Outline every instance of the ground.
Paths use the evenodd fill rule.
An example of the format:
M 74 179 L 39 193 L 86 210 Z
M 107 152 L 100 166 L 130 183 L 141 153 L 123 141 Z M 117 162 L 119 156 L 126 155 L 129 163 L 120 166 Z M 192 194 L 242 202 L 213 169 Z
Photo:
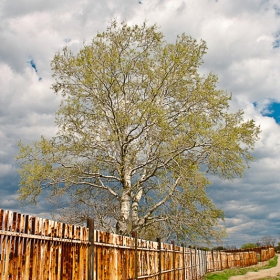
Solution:
M 276 266 L 277 267 L 275 267 L 268 269 L 259 270 L 258 272 L 249 272 L 245 275 L 241 275 L 235 276 L 230 277 L 229 280 L 248 280 L 267 279 L 280 279 L 278 278 L 266 278 L 269 277 L 275 277 L 280 274 L 280 256 L 278 253 L 278 262 Z

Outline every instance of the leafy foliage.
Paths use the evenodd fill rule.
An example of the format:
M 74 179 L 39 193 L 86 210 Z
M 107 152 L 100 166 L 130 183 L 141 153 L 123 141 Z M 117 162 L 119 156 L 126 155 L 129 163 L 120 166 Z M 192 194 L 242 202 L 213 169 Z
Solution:
M 76 216 L 78 220 L 92 215 L 97 224 L 106 229 L 114 229 L 121 234 L 129 234 L 136 229 L 142 237 L 176 238 L 183 240 L 190 240 L 219 238 L 224 234 L 219 225 L 224 213 L 216 207 L 207 195 L 206 190 L 210 183 L 206 173 L 214 174 L 227 180 L 241 175 L 252 159 L 250 152 L 259 135 L 259 129 L 252 120 L 244 121 L 242 110 L 230 114 L 228 101 L 232 98 L 223 90 L 217 89 L 218 77 L 212 73 L 206 76 L 201 76 L 198 71 L 207 48 L 204 41 L 199 42 L 184 34 L 178 36 L 175 43 L 167 43 L 157 26 L 128 26 L 126 22 L 119 24 L 114 20 L 106 31 L 97 34 L 90 44 L 85 46 L 75 55 L 67 46 L 60 52 L 56 54 L 51 64 L 55 81 L 52 88 L 57 93 L 61 93 L 62 99 L 60 107 L 56 114 L 57 135 L 50 140 L 44 138 L 30 145 L 20 144 L 19 158 L 21 166 L 19 172 L 21 177 L 19 194 L 22 201 L 36 203 L 36 198 L 45 190 L 49 190 L 49 199 L 61 210 L 62 218 L 68 219 Z M 79 215 L 82 211 L 86 215 Z
M 241 247 L 241 249 L 245 249 L 256 248 L 258 247 L 257 244 L 253 243 L 245 243 L 247 244 L 243 244 Z

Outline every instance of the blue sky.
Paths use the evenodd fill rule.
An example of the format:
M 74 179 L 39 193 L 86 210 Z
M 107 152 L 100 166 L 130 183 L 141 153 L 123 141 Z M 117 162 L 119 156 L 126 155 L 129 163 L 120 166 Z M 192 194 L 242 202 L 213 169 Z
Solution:
M 0 169 L 0 208 L 41 216 L 46 218 L 50 217 L 51 206 L 42 198 L 37 206 L 20 206 L 16 198 L 18 183 L 17 164 L 14 158 L 18 151 L 17 144 L 20 139 L 25 143 L 36 141 L 43 135 L 49 138 L 55 135 L 54 115 L 60 103 L 60 97 L 55 95 L 50 89 L 52 82 L 50 62 L 55 53 L 67 45 L 75 52 L 81 48 L 84 42 L 89 42 L 96 33 L 105 29 L 110 19 L 126 20 L 131 24 L 140 24 L 145 20 L 150 24 L 158 23 L 168 42 L 174 40 L 177 34 L 185 32 L 198 40 L 202 39 L 207 42 L 208 52 L 205 56 L 201 73 L 208 73 L 212 71 L 219 75 L 219 87 L 232 93 L 231 110 L 244 109 L 246 119 L 254 119 L 261 127 L 262 133 L 253 153 L 256 159 L 243 176 L 232 181 L 222 181 L 214 177 L 208 191 L 211 198 L 226 214 L 225 222 L 229 234 L 223 245 L 239 245 L 249 242 L 255 242 L 263 236 L 271 235 L 280 238 L 280 184 L 279 180 L 280 162 L 280 66 L 280 2 L 275 0 L 142 0 L 140 5 L 139 0 L 81 0 L 40 1 L 34 0 L 14 1 L 2 0 L 0 4 Z
M 280 122 L 280 103 L 276 102 L 273 102 L 273 101 L 268 105 L 267 110 L 267 112 L 263 112 L 263 115 L 266 116 L 274 118 L 277 123 L 279 124 Z
M 257 102 L 254 103 L 255 108 L 260 111 L 261 115 L 265 117 L 273 118 L 277 124 L 280 124 L 280 102 L 277 101 L 273 99 L 270 99 L 268 98 L 259 103 Z

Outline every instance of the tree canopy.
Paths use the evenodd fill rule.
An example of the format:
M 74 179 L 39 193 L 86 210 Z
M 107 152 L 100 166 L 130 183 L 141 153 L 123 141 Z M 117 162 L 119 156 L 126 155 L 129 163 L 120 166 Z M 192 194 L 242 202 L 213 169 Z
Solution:
M 19 144 L 20 150 L 17 157 L 20 162 L 20 182 L 19 197 L 23 202 L 36 203 L 36 199 L 47 189 L 50 201 L 60 207 L 61 215 L 70 219 L 83 219 L 88 216 L 92 216 L 99 227 L 126 235 L 137 229 L 141 237 L 161 237 L 167 239 L 171 236 L 186 240 L 190 240 L 219 238 L 221 234 L 219 223 L 224 214 L 218 209 L 207 195 L 206 189 L 210 184 L 206 174 L 215 174 L 221 178 L 228 179 L 241 176 L 252 159 L 251 152 L 258 137 L 259 129 L 253 120 L 244 121 L 242 109 L 233 113 L 229 112 L 229 102 L 232 96 L 224 90 L 217 89 L 218 77 L 213 72 L 203 77 L 198 71 L 207 48 L 204 41 L 198 42 L 191 37 L 184 34 L 178 36 L 175 43 L 167 43 L 156 25 L 150 26 L 146 24 L 129 26 L 126 22 L 118 23 L 113 20 L 105 32 L 100 32 L 75 55 L 67 46 L 60 52 L 56 53 L 51 63 L 54 79 L 53 90 L 62 96 L 61 105 L 56 113 L 57 135 L 49 140 L 42 136 L 41 140 L 28 145 Z
M 253 242 L 249 243 L 246 243 L 241 246 L 241 249 L 247 249 L 256 248 L 259 246 L 255 243 L 251 243 Z

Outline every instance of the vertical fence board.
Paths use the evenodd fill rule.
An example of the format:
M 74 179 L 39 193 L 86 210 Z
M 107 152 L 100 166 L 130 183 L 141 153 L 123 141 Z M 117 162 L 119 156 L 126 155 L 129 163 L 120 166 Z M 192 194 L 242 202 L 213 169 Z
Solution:
M 0 210 L 0 229 L 2 232 L 0 236 L 0 278 L 5 280 L 8 279 L 41 279 L 57 280 L 64 279 L 88 279 L 88 229 L 84 227 L 74 226 L 35 217 L 1 209 Z M 63 239 L 68 239 L 71 242 L 59 241 Z
M 270 259 L 275 255 L 274 247 L 263 247 L 250 250 L 215 251 L 205 251 L 194 248 L 188 248 L 183 245 L 177 247 L 173 241 L 172 244 L 162 243 L 160 239 L 155 242 L 138 239 L 136 233 L 133 238 L 94 230 L 93 225 L 84 227 L 62 223 L 0 209 L 0 279 L 11 279 L 74 280 L 119 280 L 126 279 L 169 280 L 201 279 L 208 272 L 223 270 L 232 267 L 246 267 L 258 262 L 257 255 L 259 254 L 262 261 Z

